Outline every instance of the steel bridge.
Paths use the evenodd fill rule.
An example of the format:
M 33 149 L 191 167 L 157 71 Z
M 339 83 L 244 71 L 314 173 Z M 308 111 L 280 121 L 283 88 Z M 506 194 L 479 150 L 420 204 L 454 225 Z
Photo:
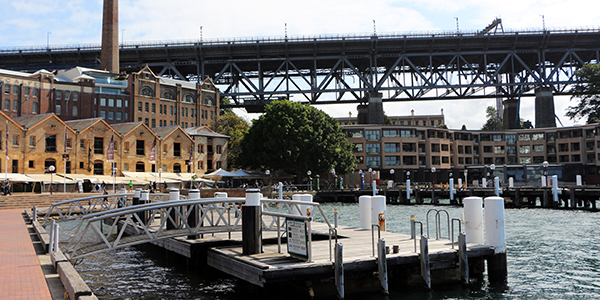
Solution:
M 46 214 L 42 223 L 48 225 L 48 215 L 58 213 L 58 218 L 54 220 L 61 226 L 57 237 L 61 251 L 72 261 L 88 256 L 129 246 L 143 244 L 171 238 L 187 236 L 200 236 L 218 233 L 228 233 L 228 238 L 232 239 L 231 233 L 242 231 L 241 209 L 246 200 L 245 198 L 203 198 L 187 199 L 183 196 L 178 200 L 167 201 L 169 195 L 157 194 L 149 203 L 132 205 L 131 198 L 134 194 L 120 194 L 73 199 L 53 204 Z M 314 218 L 301 215 L 307 208 L 330 228 L 329 239 L 335 239 L 335 232 L 318 203 L 276 199 L 261 199 L 261 209 L 262 231 L 276 231 L 279 245 L 285 229 L 286 216 L 304 220 L 310 223 Z
M 148 64 L 157 74 L 181 79 L 198 80 L 209 77 L 221 88 L 222 94 L 233 100 L 233 106 L 262 105 L 269 101 L 283 97 L 313 104 L 350 103 L 364 103 L 374 93 L 381 93 L 384 101 L 498 98 L 514 99 L 520 96 L 534 96 L 534 89 L 540 87 L 550 88 L 554 95 L 569 95 L 569 86 L 575 82 L 574 71 L 583 65 L 600 61 L 600 28 L 508 31 L 491 33 L 482 31 L 399 33 L 364 35 L 271 37 L 215 40 L 167 41 L 124 43 L 120 49 L 121 71 L 136 71 Z M 100 45 L 71 45 L 33 48 L 0 49 L 0 68 L 31 71 L 45 68 L 50 70 L 78 66 L 99 68 Z

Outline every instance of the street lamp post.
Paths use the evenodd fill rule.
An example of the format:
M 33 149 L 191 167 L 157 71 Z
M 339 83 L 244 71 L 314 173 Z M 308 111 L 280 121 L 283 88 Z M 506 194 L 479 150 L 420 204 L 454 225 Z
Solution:
M 546 188 L 548 185 L 547 169 L 549 164 L 547 161 L 545 161 L 541 164 L 543 164 L 544 170 L 544 178 L 546 182 Z
M 370 176 L 369 177 L 369 181 L 371 181 L 371 175 L 370 175 L 372 171 L 372 168 L 369 168 L 367 171 Z
M 269 179 L 268 183 L 269 193 L 269 198 L 272 198 L 271 180 L 271 175 L 270 177 L 271 173 L 270 170 L 266 170 L 265 173 L 268 177 Z
M 312 172 L 309 170 L 307 171 L 308 181 L 308 190 L 311 191 L 312 191 L 312 180 L 311 176 Z
M 54 165 L 52 165 L 48 167 L 48 171 L 50 172 L 51 176 L 50 194 L 51 195 L 52 195 L 53 189 L 53 173 L 55 170 L 55 169 Z
M 336 180 L 336 174 L 335 169 L 331 169 L 331 174 L 333 178 L 333 183 L 332 190 L 336 189 L 335 188 Z
M 395 170 L 394 169 L 390 169 L 390 173 L 392 178 L 392 189 L 393 189 L 395 185 L 395 179 L 394 181 L 395 177 L 394 179 Z
M 492 172 L 492 178 L 491 176 L 492 184 L 492 188 L 495 188 L 495 169 L 496 167 L 493 163 L 490 167 L 490 168 Z
M 162 190 L 159 188 L 158 187 L 160 187 L 161 178 L 162 168 L 160 168 L 158 169 L 159 177 L 159 184 L 158 182 L 157 186 L 158 190 Z
M 431 199 L 432 204 L 437 204 L 437 202 L 435 196 L 435 176 L 436 168 L 434 167 L 431 168 L 433 184 Z
M 468 171 L 466 168 L 464 171 L 465 184 L 464 182 L 465 186 L 464 187 L 466 188 L 468 184 L 467 183 L 467 179 Z
M 118 170 L 119 169 L 115 167 L 114 169 L 113 167 L 113 194 L 117 193 L 116 192 L 115 186 L 116 184 L 116 175 Z
M 431 169 L 432 175 L 432 179 L 433 187 L 435 190 L 435 182 L 436 184 L 435 175 L 436 169 L 437 168 L 433 167 Z

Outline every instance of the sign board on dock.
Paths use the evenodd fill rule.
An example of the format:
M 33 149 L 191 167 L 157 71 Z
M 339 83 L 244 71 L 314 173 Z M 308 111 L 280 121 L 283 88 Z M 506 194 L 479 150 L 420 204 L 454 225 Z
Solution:
M 288 254 L 301 259 L 308 260 L 308 240 L 307 227 L 305 221 L 288 218 L 286 220 L 287 246 Z

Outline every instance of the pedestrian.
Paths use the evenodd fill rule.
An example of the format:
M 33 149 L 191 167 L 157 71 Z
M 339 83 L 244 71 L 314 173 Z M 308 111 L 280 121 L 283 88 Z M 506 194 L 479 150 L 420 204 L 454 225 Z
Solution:
M 130 180 L 129 185 L 129 189 L 130 191 L 133 190 L 133 184 L 132 180 Z
M 12 195 L 10 189 L 10 182 L 11 181 L 7 180 L 5 185 L 4 187 L 5 191 L 4 194 L 7 195 Z

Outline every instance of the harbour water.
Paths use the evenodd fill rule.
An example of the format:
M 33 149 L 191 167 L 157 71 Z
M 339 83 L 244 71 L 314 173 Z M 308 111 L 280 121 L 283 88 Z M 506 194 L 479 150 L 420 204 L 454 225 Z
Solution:
M 479 287 L 459 288 L 428 292 L 421 291 L 405 292 L 392 289 L 389 296 L 370 294 L 367 299 L 565 299 L 600 299 L 600 236 L 596 232 L 600 224 L 600 213 L 572 210 L 524 209 L 507 209 L 505 214 L 508 264 L 508 284 L 502 287 L 490 287 L 486 285 Z M 221 299 L 228 300 L 249 299 L 240 287 L 242 283 L 236 279 L 208 270 L 189 269 L 183 265 L 173 265 L 165 260 L 164 255 L 156 255 L 142 249 L 133 247 L 85 258 L 76 268 L 100 299 Z M 463 207 L 419 206 L 388 206 L 387 230 L 408 234 L 410 229 L 410 215 L 415 215 L 417 220 L 425 221 L 427 211 L 431 209 L 447 209 L 451 218 L 461 218 Z M 333 211 L 336 207 L 339 212 L 339 225 L 358 226 L 357 204 L 328 203 L 321 205 L 329 220 L 333 223 Z M 433 225 L 431 220 L 430 236 L 435 237 Z M 447 229 L 443 225 L 442 235 L 446 236 Z M 386 241 L 389 246 L 394 241 Z

